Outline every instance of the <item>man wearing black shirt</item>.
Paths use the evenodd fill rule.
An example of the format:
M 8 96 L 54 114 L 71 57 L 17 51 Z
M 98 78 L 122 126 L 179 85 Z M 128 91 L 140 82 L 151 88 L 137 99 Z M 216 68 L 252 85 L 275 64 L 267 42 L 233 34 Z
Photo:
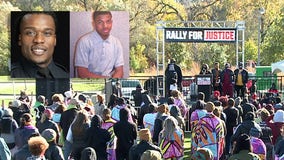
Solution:
M 57 64 L 53 61 L 53 57 L 56 44 L 56 18 L 54 12 L 23 12 L 22 17 L 20 17 L 19 22 L 18 31 L 19 29 L 18 40 L 18 44 L 20 47 L 21 56 L 17 57 L 17 62 L 12 60 L 11 71 L 11 77 L 14 78 L 69 78 L 69 74 L 65 68 L 61 65 Z

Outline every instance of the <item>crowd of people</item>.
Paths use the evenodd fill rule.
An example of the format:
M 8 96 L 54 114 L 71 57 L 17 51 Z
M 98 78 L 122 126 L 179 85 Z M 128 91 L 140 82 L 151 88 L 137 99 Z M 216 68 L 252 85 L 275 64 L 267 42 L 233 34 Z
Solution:
M 94 159 L 103 160 L 107 159 L 111 160 L 134 159 L 169 159 L 174 158 L 179 159 L 183 159 L 184 155 L 184 132 L 185 124 L 184 119 L 188 111 L 186 105 L 178 91 L 173 92 L 167 103 L 158 105 L 152 102 L 151 98 L 143 98 L 141 102 L 144 113 L 141 124 L 138 126 L 138 119 L 141 115 L 125 99 L 114 94 L 111 96 L 114 101 L 107 105 L 102 95 L 98 95 L 90 97 L 82 94 L 73 94 L 68 91 L 63 94 L 54 94 L 52 97 L 52 104 L 48 104 L 44 95 L 38 95 L 34 104 L 30 97 L 23 91 L 20 97 L 9 103 L 9 106 L 4 106 L 1 110 L 1 114 L 0 129 L 1 137 L 0 141 L 3 148 L 0 159 L 29 160 L 37 159 L 60 160 L 68 159 L 81 160 Z M 149 102 L 144 102 L 145 99 Z
M 204 102 L 204 95 L 201 91 L 198 95 L 198 101 L 191 107 L 190 114 L 190 119 L 192 144 L 191 150 L 193 154 L 200 148 L 205 148 L 209 149 L 214 157 L 213 160 L 226 159 L 263 159 L 261 160 L 283 158 L 284 118 L 284 107 L 280 97 L 276 97 L 274 101 L 265 96 L 258 101 L 246 95 L 244 98 L 236 97 L 235 99 L 224 96 L 215 97 L 208 102 Z
M 191 150 L 187 156 L 194 160 L 204 159 L 208 160 L 259 159 L 264 160 L 269 159 L 284 159 L 284 106 L 278 94 L 268 95 L 257 97 L 243 89 L 247 82 L 242 80 L 246 75 L 238 74 L 238 78 L 229 78 L 235 75 L 233 71 L 229 71 L 227 76 L 222 77 L 230 67 L 227 63 L 224 71 L 218 72 L 218 65 L 216 62 L 213 75 L 218 74 L 220 79 L 216 78 L 213 84 L 214 90 L 209 101 L 205 101 L 205 94 L 201 92 L 198 93 L 196 101 L 190 105 L 186 103 L 181 92 L 175 89 L 171 90 L 168 97 L 164 100 L 159 102 L 149 96 L 147 92 L 139 85 L 133 93 L 136 108 L 127 100 L 113 93 L 107 103 L 102 95 L 89 96 L 82 94 L 73 94 L 71 90 L 61 94 L 56 93 L 52 97 L 52 103 L 48 104 L 44 95 L 38 95 L 35 104 L 25 92 L 21 92 L 20 96 L 1 109 L 0 134 L 1 132 L 0 144 L 3 149 L 1 150 L 0 159 L 30 160 L 34 159 L 63 160 L 84 160 L 93 159 L 104 160 L 170 159 L 183 159 L 185 155 L 185 138 L 191 138 Z M 231 90 L 224 89 L 223 80 L 235 80 L 235 85 L 239 85 L 239 88 L 234 87 L 238 93 L 232 95 Z M 185 131 L 190 130 L 190 137 L 185 137 Z M 204 66 L 204 72 L 208 71 L 208 66 Z M 245 70 L 239 66 L 238 70 Z

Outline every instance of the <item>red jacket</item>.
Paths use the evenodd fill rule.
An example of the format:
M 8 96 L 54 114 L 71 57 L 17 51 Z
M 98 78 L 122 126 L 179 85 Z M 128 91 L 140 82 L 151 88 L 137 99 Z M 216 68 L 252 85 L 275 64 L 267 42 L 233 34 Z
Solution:
M 272 138 L 272 142 L 274 146 L 276 143 L 277 138 L 280 136 L 281 136 L 280 131 L 280 130 L 284 124 L 284 123 L 280 122 L 273 122 L 272 120 L 274 116 L 275 115 L 272 115 L 265 120 L 265 121 L 267 125 L 267 126 L 271 128 L 273 137 Z

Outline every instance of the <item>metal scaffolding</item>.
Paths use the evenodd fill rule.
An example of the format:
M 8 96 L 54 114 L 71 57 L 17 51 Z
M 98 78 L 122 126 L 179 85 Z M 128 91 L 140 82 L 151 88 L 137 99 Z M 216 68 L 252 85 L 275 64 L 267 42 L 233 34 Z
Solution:
M 157 79 L 157 94 L 160 94 L 161 96 L 165 96 L 165 76 L 164 74 L 166 66 L 165 61 L 165 37 L 164 32 L 166 27 L 190 28 L 214 28 L 214 29 L 218 28 L 222 29 L 235 28 L 236 30 L 236 39 L 235 43 L 236 47 L 236 65 L 238 65 L 239 59 L 239 57 L 241 57 L 241 61 L 244 65 L 244 53 L 245 33 L 244 35 L 245 29 L 245 22 L 243 21 L 158 21 L 156 24 L 156 51 Z

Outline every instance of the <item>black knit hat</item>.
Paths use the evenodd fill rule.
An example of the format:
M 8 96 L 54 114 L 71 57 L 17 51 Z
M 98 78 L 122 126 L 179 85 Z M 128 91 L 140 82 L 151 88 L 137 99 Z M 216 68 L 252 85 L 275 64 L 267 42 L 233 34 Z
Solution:
M 254 113 L 250 111 L 251 112 L 247 112 L 245 116 L 245 120 L 249 120 L 253 121 L 255 117 Z

